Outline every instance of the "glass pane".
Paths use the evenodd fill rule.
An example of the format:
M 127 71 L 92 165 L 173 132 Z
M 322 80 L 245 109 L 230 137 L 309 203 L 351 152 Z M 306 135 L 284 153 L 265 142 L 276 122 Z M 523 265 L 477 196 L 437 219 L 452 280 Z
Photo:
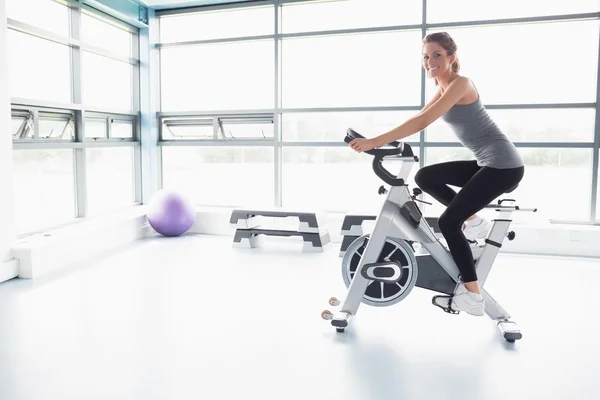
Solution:
M 40 130 L 39 135 L 39 139 L 63 140 L 70 141 L 74 140 L 74 121 L 70 116 L 52 115 L 46 115 L 40 114 L 39 125 Z
M 107 139 L 107 123 L 106 119 L 95 119 L 87 118 L 85 121 L 85 138 L 98 138 Z
M 515 142 L 593 142 L 595 113 L 593 108 L 588 109 L 550 109 L 488 110 L 491 117 L 500 129 L 511 140 Z M 428 127 L 426 137 L 428 142 L 457 142 L 458 139 L 448 124 L 440 118 Z
M 221 138 L 228 139 L 251 139 L 255 140 L 266 139 L 273 139 L 273 123 L 269 122 L 255 123 L 251 122 L 237 121 L 237 122 L 225 120 L 226 121 L 222 121 L 222 128 L 220 131 Z
M 245 8 L 234 10 L 225 10 L 177 15 L 160 17 L 160 39 L 162 43 L 213 39 L 249 36 L 270 35 L 274 34 L 274 6 L 267 7 Z
M 273 41 L 252 41 L 196 46 L 189 46 L 161 49 L 161 106 L 163 111 L 214 110 L 223 109 L 257 109 L 274 107 L 274 50 Z
M 592 153 L 591 149 L 518 148 L 526 163 L 525 175 L 518 188 L 510 194 L 501 196 L 498 198 L 516 198 L 516 204 L 525 208 L 539 208 L 537 213 L 524 212 L 513 214 L 513 220 L 519 223 L 529 222 L 533 223 L 551 220 L 589 220 Z M 427 165 L 441 162 L 465 159 L 472 159 L 464 148 L 426 148 Z M 433 200 L 433 207 L 428 207 L 426 214 L 439 216 L 445 207 Z M 563 196 L 559 195 L 557 189 L 561 185 L 568 194 L 568 204 Z M 431 197 L 427 195 L 427 200 L 432 201 Z
M 94 106 L 112 109 L 131 110 L 133 106 L 132 97 L 132 76 L 133 70 L 131 64 L 119 61 L 85 51 L 82 54 L 83 96 L 83 102 L 88 106 Z
M 382 185 L 387 186 L 381 179 L 376 176 L 372 168 L 372 156 L 365 154 L 357 153 L 348 147 L 284 147 L 282 151 L 283 156 L 282 177 L 283 207 L 296 207 L 304 209 L 314 209 L 327 212 L 356 212 L 376 215 L 379 211 L 384 197 L 378 194 L 378 188 Z M 387 162 L 383 165 L 391 172 L 397 174 L 400 170 L 402 162 Z M 418 167 L 418 163 L 414 163 L 408 181 L 409 186 L 414 186 L 414 175 Z M 413 146 L 413 153 L 419 154 L 418 146 Z
M 364 28 L 413 24 L 420 24 L 422 19 L 422 1 L 378 0 L 375 7 L 372 0 L 348 0 L 346 1 L 329 1 L 298 4 L 283 5 L 281 15 L 282 33 L 288 33 L 308 31 L 339 30 L 343 29 Z
M 99 47 L 127 57 L 132 57 L 132 34 L 128 31 L 95 17 L 91 16 L 84 12 L 81 18 L 81 39 L 83 43 Z
M 105 213 L 129 206 L 134 204 L 135 200 L 134 147 L 112 147 L 110 148 L 90 148 L 86 149 L 88 204 L 89 215 L 96 215 Z
M 14 19 L 34 26 L 43 29 L 65 36 L 69 36 L 69 30 L 70 28 L 68 7 L 55 1 L 45 0 L 6 0 L 6 14 L 8 18 Z
M 111 124 L 111 138 L 126 138 L 130 139 L 133 138 L 133 134 L 134 130 L 133 126 L 133 122 L 129 121 L 119 121 L 113 120 Z
M 179 118 L 174 120 L 163 119 L 162 130 L 162 140 L 214 140 L 215 138 L 212 118 L 199 119 L 195 118 L 183 119 Z
M 282 85 L 283 107 L 290 108 L 301 107 L 420 105 L 420 63 L 415 60 L 420 57 L 421 35 L 419 30 L 410 32 L 348 35 L 286 39 L 282 41 Z M 415 62 L 406 62 L 412 54 Z
M 71 102 L 71 82 L 70 51 L 69 47 L 9 29 L 7 32 L 9 79 L 10 96 L 67 103 Z
M 474 160 L 475 158 L 469 150 L 463 147 L 434 147 L 436 148 L 427 147 L 425 151 L 425 165 L 430 165 L 449 161 L 470 160 Z
M 500 7 L 490 7 L 489 3 L 478 0 L 461 0 L 457 1 L 437 0 L 427 0 L 427 18 L 429 23 L 439 23 L 472 20 L 480 20 L 539 16 L 565 14 L 595 12 L 600 11 L 600 3 L 596 0 L 583 0 L 550 2 L 546 0 L 503 0 Z
M 597 80 L 599 24 L 597 20 L 562 22 L 452 28 L 445 29 L 457 43 L 461 75 L 471 78 L 479 92 L 484 104 L 545 103 L 595 102 Z M 560 56 L 556 56 L 556 43 L 571 43 L 560 48 Z M 428 93 L 432 94 L 433 81 L 427 78 Z M 564 79 L 556 79 L 557 70 Z M 496 61 L 490 62 L 491 57 Z
M 340 112 L 294 113 L 284 113 L 282 117 L 282 136 L 284 141 L 314 141 L 343 142 L 348 128 L 352 128 L 359 133 L 366 137 L 373 137 L 384 133 L 400 125 L 419 111 L 385 111 L 383 112 Z M 407 138 L 406 141 L 413 142 L 419 142 L 419 134 Z
M 214 206 L 274 206 L 274 153 L 273 148 L 251 147 L 162 147 L 163 187 L 186 193 L 194 204 Z
M 73 151 L 65 149 L 50 149 L 46 150 L 14 150 L 14 173 L 16 222 L 19 233 L 59 225 L 75 218 L 75 192 Z
M 13 115 L 11 119 L 11 129 L 13 140 L 18 140 L 29 139 L 34 137 L 33 126 L 33 115 L 23 116 L 17 116 Z
M 526 165 L 525 177 L 520 185 L 511 195 L 517 199 L 517 203 L 523 207 L 538 207 L 539 218 L 558 220 L 588 220 L 590 212 L 590 196 L 592 156 L 592 149 L 566 149 L 520 148 L 519 152 L 523 155 Z M 568 200 L 566 203 L 564 196 L 559 195 L 561 185 L 568 194 Z M 536 218 L 532 214 L 530 218 Z M 523 219 L 520 214 L 519 220 Z

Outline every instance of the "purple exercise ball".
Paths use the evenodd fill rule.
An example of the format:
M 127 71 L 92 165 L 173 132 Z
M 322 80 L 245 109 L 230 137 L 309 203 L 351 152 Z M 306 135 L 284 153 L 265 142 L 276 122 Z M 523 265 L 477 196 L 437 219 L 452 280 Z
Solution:
M 196 213 L 190 201 L 185 196 L 180 193 L 163 189 L 157 192 L 151 199 L 147 216 L 148 221 L 154 230 L 160 234 L 166 236 L 178 236 L 188 231 L 195 222 Z

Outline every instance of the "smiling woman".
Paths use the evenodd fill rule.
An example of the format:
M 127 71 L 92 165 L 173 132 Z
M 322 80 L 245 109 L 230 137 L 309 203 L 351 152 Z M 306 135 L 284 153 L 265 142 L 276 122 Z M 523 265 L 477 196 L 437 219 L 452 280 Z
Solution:
M 479 93 L 469 78 L 459 75 L 460 67 L 456 53 L 458 46 L 447 32 L 438 32 L 427 35 L 422 41 L 423 67 L 439 87 L 438 92 L 420 112 L 401 125 L 372 139 L 355 139 L 349 145 L 358 152 L 367 151 L 410 136 L 424 129 L 440 118 L 448 123 L 462 144 L 472 152 L 475 160 L 450 161 L 423 167 L 416 174 L 415 181 L 421 189 L 447 208 L 439 218 L 439 226 L 461 275 L 462 281 L 458 286 L 449 306 L 453 309 L 480 316 L 484 314 L 485 305 L 481 294 L 471 249 L 468 240 L 482 239 L 487 236 L 491 224 L 476 214 L 501 195 L 513 191 L 522 180 L 525 172 L 523 160 L 515 146 L 498 127 L 491 118 L 480 99 Z M 461 187 L 459 194 L 449 186 Z
M 427 35 L 423 40 L 423 67 L 427 70 L 428 74 L 431 78 L 434 78 L 451 65 L 452 71 L 458 73 L 460 69 L 460 65 L 457 54 L 457 45 L 446 32 L 438 32 Z M 438 85 L 437 79 L 434 79 L 436 85 Z

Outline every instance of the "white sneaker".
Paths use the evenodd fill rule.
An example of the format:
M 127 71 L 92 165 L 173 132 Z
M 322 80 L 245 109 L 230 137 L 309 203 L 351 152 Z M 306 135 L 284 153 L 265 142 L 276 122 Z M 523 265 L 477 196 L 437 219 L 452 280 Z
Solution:
M 473 293 L 467 290 L 463 283 L 460 283 L 452 296 L 434 296 L 432 300 L 433 304 L 441 308 L 446 312 L 456 314 L 460 311 L 464 311 L 475 316 L 483 316 L 485 313 L 485 303 L 482 295 Z
M 491 228 L 492 223 L 484 218 L 479 218 L 474 222 L 469 221 L 463 224 L 463 233 L 468 240 L 482 239 L 486 238 Z
M 482 254 L 485 246 L 478 242 L 473 242 L 475 243 L 469 243 L 470 245 L 470 249 L 472 253 L 473 257 L 474 260 L 478 260 Z

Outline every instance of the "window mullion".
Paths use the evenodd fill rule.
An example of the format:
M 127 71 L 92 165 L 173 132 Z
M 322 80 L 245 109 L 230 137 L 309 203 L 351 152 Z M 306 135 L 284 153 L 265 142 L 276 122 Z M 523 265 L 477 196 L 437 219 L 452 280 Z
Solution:
M 77 148 L 73 150 L 74 154 L 74 160 L 76 204 L 76 217 L 80 218 L 87 217 L 87 193 L 86 150 L 83 148 Z M 81 48 L 77 46 L 71 46 L 71 53 L 72 93 L 72 100 L 74 104 L 82 104 L 82 75 Z M 71 37 L 76 40 L 81 40 L 81 6 L 79 3 L 78 6 L 69 8 L 71 27 Z M 85 142 L 85 109 L 75 110 L 75 142 Z
M 38 141 L 39 137 L 39 111 L 36 107 L 32 110 L 33 122 L 33 139 Z

